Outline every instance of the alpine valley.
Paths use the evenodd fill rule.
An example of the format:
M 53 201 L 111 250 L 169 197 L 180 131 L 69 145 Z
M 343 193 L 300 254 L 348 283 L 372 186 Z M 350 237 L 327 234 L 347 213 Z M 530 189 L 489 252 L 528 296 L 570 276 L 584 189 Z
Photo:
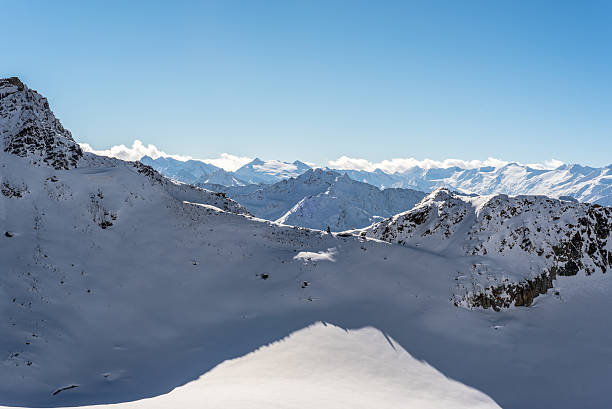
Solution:
M 102 405 L 113 408 L 339 408 L 526 408 L 601 408 L 610 405 L 608 389 L 612 365 L 612 329 L 608 313 L 612 308 L 612 211 L 612 169 L 566 166 L 544 171 L 513 163 L 499 168 L 417 168 L 401 173 L 314 169 L 302 162 L 255 161 L 232 173 L 198 161 L 183 162 L 161 158 L 129 162 L 85 152 L 54 115 L 46 98 L 14 77 L 0 80 L 0 335 L 0 405 L 7 407 L 57 407 Z

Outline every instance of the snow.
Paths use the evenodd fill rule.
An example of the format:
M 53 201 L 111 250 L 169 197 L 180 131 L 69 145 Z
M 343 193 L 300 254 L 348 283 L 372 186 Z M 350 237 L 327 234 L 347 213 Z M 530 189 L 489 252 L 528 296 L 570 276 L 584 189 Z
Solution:
M 292 177 L 296 177 L 312 168 L 303 162 L 296 161 L 292 163 L 283 162 L 275 160 L 270 160 L 264 161 L 257 158 L 252 161 L 242 166 L 234 172 L 235 177 L 248 183 L 254 184 L 263 183 L 274 183 Z
M 148 156 L 143 156 L 140 160 L 143 164 L 148 165 L 167 177 L 184 183 L 193 184 L 207 184 L 216 183 L 228 186 L 244 186 L 246 183 L 234 177 L 234 174 L 211 164 L 196 160 L 189 160 L 183 161 L 168 157 L 160 157 L 153 159 Z
M 439 187 L 444 187 L 466 193 L 474 193 L 480 195 L 501 194 L 516 195 L 520 194 L 545 195 L 553 197 L 568 196 L 573 197 L 583 202 L 593 202 L 608 206 L 612 205 L 612 188 L 609 181 L 611 174 L 610 167 L 590 168 L 577 165 L 563 165 L 553 169 L 532 167 L 515 163 L 483 168 L 441 167 L 422 168 L 417 166 L 396 173 L 374 172 L 354 170 L 344 170 L 351 178 L 379 186 L 410 188 L 430 192 Z
M 482 203 L 446 190 L 433 191 L 411 210 L 361 230 L 338 235 L 252 218 L 244 207 L 221 194 L 170 181 L 144 165 L 84 153 L 75 166 L 59 167 L 39 162 L 39 150 L 20 155 L 0 151 L 0 336 L 0 406 L 49 407 L 122 404 L 144 407 L 200 407 L 216 400 L 214 407 L 332 406 L 403 407 L 495 407 L 494 402 L 505 408 L 599 408 L 608 406 L 612 336 L 608 318 L 612 305 L 612 282 L 602 255 L 611 254 L 610 209 L 535 196 L 493 196 Z M 462 301 L 492 285 L 518 283 L 536 276 L 540 268 L 565 268 L 569 261 L 581 264 L 574 276 L 556 275 L 553 288 L 533 299 L 529 307 L 510 305 L 497 312 Z M 0 124 L 4 142 L 13 138 L 11 110 Z M 72 144 L 48 144 L 58 159 Z M 48 130 L 44 102 L 40 101 L 40 128 Z M 581 246 L 558 247 L 569 239 Z M 566 252 L 579 254 L 572 260 L 562 260 Z
M 335 256 L 337 252 L 336 248 L 330 248 L 326 251 L 313 252 L 307 251 L 302 251 L 297 254 L 294 258 L 295 260 L 312 261 L 326 261 L 335 262 Z
M 469 299 L 478 294 L 490 294 L 495 290 L 512 283 L 521 283 L 530 286 L 525 280 L 532 280 L 544 277 L 553 279 L 558 275 L 605 273 L 612 264 L 612 245 L 607 241 L 612 223 L 612 209 L 599 206 L 552 199 L 542 196 L 515 196 L 497 195 L 478 197 L 468 197 L 454 194 L 443 187 L 430 194 L 412 209 L 352 233 L 449 255 L 454 254 L 461 256 L 487 255 L 487 262 L 474 262 L 471 268 L 472 274 L 457 277 L 456 303 L 470 306 Z
M 249 209 L 252 214 L 265 219 L 274 220 L 280 223 L 324 230 L 329 226 L 332 231 L 341 231 L 353 228 L 364 227 L 383 218 L 409 209 L 424 197 L 424 193 L 408 189 L 389 189 L 381 190 L 374 186 L 355 181 L 340 173 L 321 169 L 314 169 L 306 172 L 296 178 L 292 178 L 270 185 L 235 187 L 226 188 L 222 186 L 206 184 L 200 186 L 215 190 L 220 190 Z
M 390 188 L 407 188 L 427 192 L 443 187 L 468 194 L 488 195 L 495 194 L 505 194 L 514 195 L 521 194 L 544 195 L 555 197 L 572 197 L 584 202 L 593 202 L 608 206 L 612 205 L 612 171 L 610 167 L 594 168 L 577 165 L 562 165 L 554 161 L 547 165 L 526 165 L 495 160 L 485 161 L 491 166 L 479 166 L 477 161 L 466 162 L 455 160 L 439 162 L 426 161 L 422 164 L 410 162 L 410 166 L 388 167 L 382 166 L 386 171 L 368 166 L 353 166 L 345 169 L 340 162 L 331 162 L 339 167 L 328 170 L 346 174 L 353 180 L 370 184 L 383 189 Z M 256 159 L 235 172 L 225 172 L 223 178 L 209 178 L 201 183 L 214 183 L 229 186 L 251 183 L 262 183 L 271 184 L 292 177 L 297 177 L 310 169 L 309 165 L 298 161 L 291 163 Z M 190 175 L 177 175 L 184 170 L 165 171 L 163 165 L 150 164 L 165 175 L 189 183 L 194 183 Z M 189 163 L 176 162 L 178 167 L 183 167 L 188 171 Z M 388 169 L 396 169 L 393 173 Z
M 162 409 L 179 407 L 186 409 L 202 407 L 213 408 L 295 408 L 312 407 L 324 409 L 349 408 L 413 408 L 418 409 L 451 408 L 500 408 L 492 399 L 474 389 L 447 378 L 434 368 L 414 358 L 395 341 L 375 328 L 369 327 L 347 331 L 331 324 L 317 323 L 241 357 L 223 362 L 199 378 L 164 395 L 138 401 L 104 406 L 113 409 Z
M 194 203 L 187 201 L 183 201 L 183 203 L 201 207 L 204 208 L 215 211 L 216 212 L 222 212 L 225 211 L 220 208 L 212 205 L 200 203 Z

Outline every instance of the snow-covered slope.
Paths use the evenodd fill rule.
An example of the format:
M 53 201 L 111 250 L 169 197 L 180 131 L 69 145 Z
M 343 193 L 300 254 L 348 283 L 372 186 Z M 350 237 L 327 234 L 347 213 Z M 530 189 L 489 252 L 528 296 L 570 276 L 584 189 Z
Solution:
M 292 163 L 270 160 L 264 161 L 258 158 L 244 165 L 233 173 L 238 179 L 245 180 L 247 183 L 254 184 L 264 183 L 269 184 L 293 177 L 297 177 L 311 168 L 310 166 L 297 160 Z
M 248 185 L 243 187 L 225 187 L 221 185 L 202 184 L 198 186 L 223 192 L 228 196 L 247 207 L 252 214 L 258 217 L 269 220 L 275 220 L 283 215 L 297 203 L 305 197 L 315 195 L 325 191 L 336 181 L 340 174 L 320 169 L 306 171 L 307 172 L 295 178 L 289 178 L 273 184 Z
M 366 226 L 377 220 L 409 209 L 424 197 L 424 193 L 408 189 L 391 189 L 381 190 L 374 186 L 355 181 L 337 172 L 320 169 L 309 170 L 296 178 L 286 179 L 271 185 L 250 185 L 242 187 L 228 187 L 206 184 L 199 185 L 209 189 L 222 191 L 230 197 L 245 206 L 255 216 L 270 220 L 276 220 L 281 223 L 319 229 L 329 228 L 334 231 L 339 231 Z
M 612 265 L 612 208 L 554 199 L 543 196 L 515 196 L 497 195 L 485 197 L 467 197 L 454 194 L 443 187 L 433 192 L 412 209 L 359 231 L 361 235 L 459 257 L 483 255 L 492 260 L 487 263 L 474 263 L 469 271 L 460 271 L 457 280 L 456 304 L 501 308 L 512 306 L 530 305 L 534 298 L 552 288 L 557 276 L 572 276 L 578 274 L 606 273 Z
M 368 409 L 380 407 L 389 408 L 448 409 L 500 408 L 492 399 L 480 392 L 448 378 L 430 366 L 412 357 L 397 343 L 381 332 L 371 327 L 347 331 L 329 324 L 318 323 L 293 333 L 282 340 L 242 357 L 224 362 L 199 378 L 162 396 L 127 403 L 104 405 L 113 409 L 221 408 L 226 409 L 267 409 L 273 407 L 300 409 L 306 407 L 333 409 L 346 407 Z M 98 406 L 87 406 L 88 409 L 101 408 Z
M 306 196 L 276 221 L 286 224 L 321 229 L 329 228 L 333 231 L 338 231 L 367 226 L 378 220 L 393 215 L 411 208 L 424 197 L 425 193 L 410 189 L 398 189 L 394 188 L 382 190 L 374 186 L 364 183 L 355 181 L 344 175 L 338 175 L 334 182 L 324 191 L 313 196 Z
M 12 406 L 58 406 L 118 403 L 164 395 L 182 385 L 198 396 L 196 379 L 216 383 L 215 407 L 227 407 L 240 392 L 275 389 L 270 361 L 284 361 L 280 386 L 310 388 L 320 379 L 311 397 L 295 393 L 274 405 L 287 408 L 290 402 L 336 402 L 350 407 L 365 389 L 364 402 L 380 399 L 380 406 L 423 407 L 414 399 L 423 395 L 429 405 L 432 396 L 457 398 L 446 406 L 493 403 L 482 395 L 438 376 L 438 372 L 451 380 L 480 391 L 505 408 L 598 408 L 607 406 L 612 342 L 608 313 L 612 307 L 612 280 L 595 269 L 589 277 L 584 272 L 601 261 L 602 248 L 609 252 L 610 240 L 598 219 L 610 210 L 557 201 L 541 211 L 562 212 L 547 236 L 533 235 L 534 252 L 518 252 L 517 244 L 497 255 L 493 250 L 506 234 L 506 243 L 524 243 L 514 235 L 513 202 L 456 198 L 459 202 L 430 196 L 422 205 L 447 215 L 433 233 L 417 239 L 414 245 L 402 246 L 377 240 L 278 225 L 248 216 L 238 204 L 211 192 L 171 182 L 144 165 L 83 154 L 75 167 L 57 169 L 41 160 L 39 151 L 22 156 L 4 151 L 0 153 L 0 176 L 3 188 L 0 197 L 0 360 L 0 404 Z M 583 244 L 575 258 L 576 242 L 558 246 L 558 268 L 575 271 L 567 262 L 582 263 L 576 276 L 557 275 L 553 289 L 533 300 L 530 308 L 510 306 L 497 312 L 460 301 L 471 291 L 462 284 L 495 275 L 514 280 L 524 275 L 522 256 L 543 262 L 537 251 L 568 232 L 570 242 L 577 227 Z M 300 332 L 282 343 L 248 354 L 320 321 L 345 329 L 374 328 L 354 337 L 334 332 L 328 348 L 320 348 L 319 331 Z M 491 221 L 479 235 L 478 246 L 468 247 L 470 223 L 450 223 L 468 199 L 465 220 L 490 212 Z M 182 406 L 179 388 L 160 407 L 207 407 L 207 401 L 191 401 Z M 291 385 L 290 371 L 308 370 L 302 383 Z M 380 332 L 396 350 L 383 350 Z M 64 153 L 70 147 L 57 143 L 50 150 Z M 0 122 L 0 132 L 13 122 L 10 116 Z M 362 388 L 379 384 L 387 393 Z M 4 143 L 15 137 L 11 131 L 2 133 Z M 241 406 L 262 402 L 255 396 Z M 408 355 L 438 371 L 418 365 Z M 347 358 L 346 351 L 356 351 L 356 358 Z

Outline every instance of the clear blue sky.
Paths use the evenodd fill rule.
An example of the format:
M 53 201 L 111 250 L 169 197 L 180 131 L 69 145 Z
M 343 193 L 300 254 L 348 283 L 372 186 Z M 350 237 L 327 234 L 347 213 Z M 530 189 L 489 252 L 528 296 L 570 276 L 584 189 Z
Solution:
M 113 2 L 0 0 L 1 19 L 0 76 L 16 75 L 48 97 L 55 113 L 80 141 L 101 148 L 140 139 L 168 152 L 208 158 L 223 153 L 287 160 L 300 159 L 322 164 L 341 155 L 378 160 L 395 157 L 483 159 L 490 156 L 512 161 L 535 162 L 552 158 L 592 165 L 612 164 L 612 1 L 320 1 Z

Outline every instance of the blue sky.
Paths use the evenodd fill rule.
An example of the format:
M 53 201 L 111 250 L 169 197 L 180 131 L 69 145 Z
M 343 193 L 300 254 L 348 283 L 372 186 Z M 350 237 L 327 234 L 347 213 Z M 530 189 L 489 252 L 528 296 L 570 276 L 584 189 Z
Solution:
M 527 163 L 555 159 L 598 166 L 612 162 L 612 1 L 387 1 L 383 2 L 357 1 L 61 2 L 0 0 L 2 8 L 0 76 L 16 75 L 48 97 L 55 112 L 77 140 L 101 149 L 139 139 L 167 152 L 206 158 L 226 152 L 241 156 L 311 161 L 322 165 L 343 155 L 377 161 L 397 157 L 482 159 L 491 157 Z

